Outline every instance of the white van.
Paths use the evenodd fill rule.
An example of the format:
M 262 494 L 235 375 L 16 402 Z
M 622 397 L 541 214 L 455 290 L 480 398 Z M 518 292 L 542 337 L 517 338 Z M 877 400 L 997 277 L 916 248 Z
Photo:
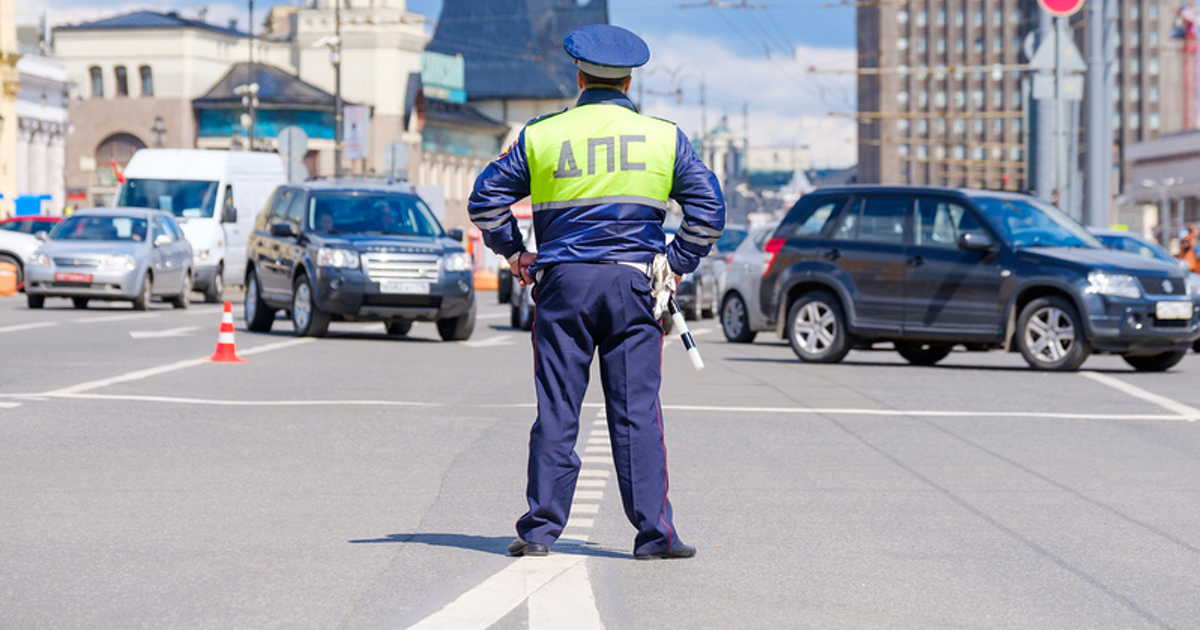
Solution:
M 287 182 L 281 158 L 273 153 L 186 149 L 143 149 L 136 152 L 123 172 L 125 181 L 115 199 L 114 206 L 146 207 L 164 210 L 175 215 L 194 251 L 194 288 L 204 293 L 206 302 L 220 302 L 225 283 L 240 284 L 245 273 L 246 247 L 257 216 L 277 186 Z

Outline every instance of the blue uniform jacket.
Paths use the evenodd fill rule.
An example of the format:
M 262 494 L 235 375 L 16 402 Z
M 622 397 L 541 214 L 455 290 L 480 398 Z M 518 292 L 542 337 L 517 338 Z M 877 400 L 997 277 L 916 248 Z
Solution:
M 534 212 L 533 221 L 538 247 L 535 269 L 562 262 L 585 262 L 608 261 L 649 262 L 658 253 L 666 252 L 671 269 L 678 274 L 693 272 L 724 230 L 725 204 L 716 176 L 699 160 L 684 132 L 678 130 L 673 182 L 669 197 L 681 205 L 684 217 L 676 237 L 667 245 L 663 228 L 665 211 L 631 203 L 609 203 Z M 468 205 L 471 220 L 482 232 L 484 243 L 497 254 L 507 259 L 526 249 L 516 220 L 509 207 L 530 194 L 530 172 L 525 151 L 525 132 L 524 128 L 518 139 L 507 152 L 486 167 L 476 180 Z M 580 95 L 577 106 L 600 103 L 618 105 L 637 111 L 632 102 L 620 91 L 590 88 Z M 645 221 L 630 221 L 634 217 L 654 217 Z

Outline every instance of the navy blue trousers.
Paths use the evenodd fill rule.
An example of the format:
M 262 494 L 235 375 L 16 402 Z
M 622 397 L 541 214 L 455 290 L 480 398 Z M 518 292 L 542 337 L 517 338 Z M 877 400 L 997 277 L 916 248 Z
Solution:
M 545 270 L 535 289 L 536 309 L 533 336 L 538 414 L 530 434 L 527 495 L 529 511 L 517 521 L 517 533 L 527 542 L 552 545 L 566 526 L 581 462 L 575 450 L 582 404 L 588 387 L 592 357 L 598 353 L 608 428 L 620 493 L 627 517 L 637 530 L 634 552 L 640 554 L 667 550 L 675 538 L 668 488 L 666 453 L 659 396 L 663 331 L 653 316 L 649 279 L 635 268 L 618 264 L 562 263 Z

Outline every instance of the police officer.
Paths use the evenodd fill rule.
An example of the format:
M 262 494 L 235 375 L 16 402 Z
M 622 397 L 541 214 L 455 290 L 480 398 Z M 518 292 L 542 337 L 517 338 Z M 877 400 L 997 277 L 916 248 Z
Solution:
M 563 48 L 578 64 L 578 86 L 583 90 L 574 108 L 529 122 L 511 147 L 478 176 L 469 203 L 470 219 L 482 232 L 485 245 L 509 261 L 515 278 L 524 286 L 536 280 L 533 342 L 538 413 L 530 435 L 527 495 L 529 510 L 517 522 L 518 539 L 508 548 L 513 556 L 545 556 L 566 526 L 581 462 L 574 449 L 593 356 L 598 350 L 609 433 L 625 514 L 637 530 L 633 551 L 637 559 L 694 557 L 696 549 L 682 542 L 673 524 L 659 394 L 663 330 L 654 315 L 650 267 L 656 255 L 663 255 L 675 275 L 692 272 L 722 233 L 726 207 L 715 175 L 697 158 L 687 137 L 671 122 L 639 115 L 627 95 L 633 69 L 649 61 L 649 48 L 638 36 L 622 28 L 603 24 L 582 27 L 567 35 Z M 538 253 L 527 252 L 510 206 L 529 195 Z M 666 245 L 663 225 L 670 198 L 680 203 L 685 217 L 675 239 Z

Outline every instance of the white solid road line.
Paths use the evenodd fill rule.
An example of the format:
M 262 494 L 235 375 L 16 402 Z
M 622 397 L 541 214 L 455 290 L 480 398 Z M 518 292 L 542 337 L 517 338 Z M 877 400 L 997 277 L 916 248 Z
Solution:
M 184 327 L 169 329 L 149 331 L 129 331 L 131 338 L 138 339 L 147 339 L 188 336 L 201 328 L 197 326 Z
M 1113 377 L 1095 372 L 1085 371 L 1079 374 L 1085 377 L 1134 397 L 1162 407 L 1179 415 L 1179 419 L 1194 421 L 1200 420 L 1200 410 L 1161 395 L 1153 393 Z
M 16 325 L 5 327 L 0 327 L 0 333 L 18 332 L 28 330 L 57 326 L 59 322 L 38 322 L 28 324 Z
M 66 398 L 121 401 L 168 403 L 192 405 L 227 406 L 262 406 L 266 407 L 307 406 L 380 406 L 437 408 L 446 406 L 438 403 L 429 403 L 376 400 L 305 400 L 292 399 L 282 400 L 222 400 L 179 397 L 139 395 L 113 395 L 78 393 L 61 393 L 56 392 L 39 395 Z
M 160 313 L 125 313 L 114 315 L 106 315 L 82 318 L 74 321 L 71 323 L 103 323 L 121 321 L 149 319 L 159 317 Z
M 0 401 L 0 408 L 13 408 L 20 407 L 23 403 L 7 402 Z
M 139 380 L 208 363 L 208 358 L 197 358 L 132 372 L 121 375 L 87 382 L 35 395 L 36 396 L 70 396 L 120 383 Z M 269 344 L 252 349 L 241 351 L 240 356 L 248 356 L 273 351 L 311 342 L 313 338 L 304 338 L 285 341 L 273 344 Z

